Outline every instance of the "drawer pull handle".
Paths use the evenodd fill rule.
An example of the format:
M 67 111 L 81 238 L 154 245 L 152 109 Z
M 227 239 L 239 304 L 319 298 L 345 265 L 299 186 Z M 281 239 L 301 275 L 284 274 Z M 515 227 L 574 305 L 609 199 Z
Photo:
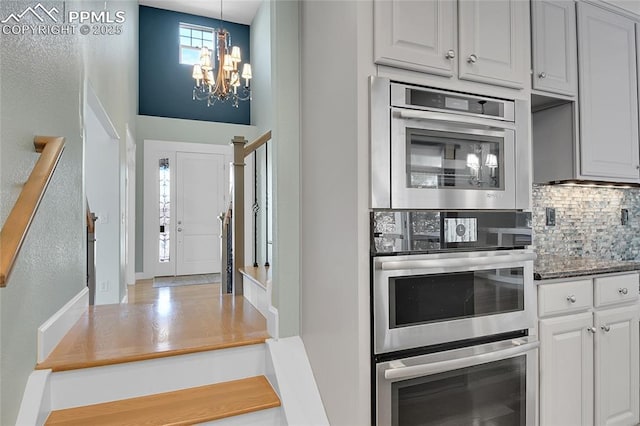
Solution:
M 626 288 L 622 288 L 618 289 L 618 292 L 623 295 L 627 295 L 628 293 L 628 289 Z
M 593 334 L 597 333 L 596 332 L 596 328 L 594 327 L 589 327 L 588 326 L 587 331 Z
M 600 327 L 602 328 L 601 329 L 606 332 L 609 332 L 611 328 L 609 325 L 604 325 Z
M 567 297 L 567 300 L 571 303 L 575 303 L 576 301 L 577 300 L 575 295 L 571 295 Z

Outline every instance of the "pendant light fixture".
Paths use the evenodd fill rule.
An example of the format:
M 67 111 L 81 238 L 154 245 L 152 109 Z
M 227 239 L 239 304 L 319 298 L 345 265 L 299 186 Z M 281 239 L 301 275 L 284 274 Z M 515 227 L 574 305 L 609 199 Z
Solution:
M 220 13 L 220 27 L 215 32 L 215 43 L 216 54 L 214 59 L 211 51 L 206 47 L 202 47 L 200 57 L 200 63 L 194 65 L 192 76 L 196 82 L 193 91 L 193 100 L 206 101 L 209 107 L 218 102 L 225 102 L 230 101 L 237 109 L 239 101 L 251 100 L 250 81 L 252 77 L 252 72 L 250 63 L 245 63 L 239 68 L 242 61 L 240 47 L 232 46 L 230 33 L 223 28 L 222 0 L 221 0 Z M 241 79 L 245 82 L 243 86 Z

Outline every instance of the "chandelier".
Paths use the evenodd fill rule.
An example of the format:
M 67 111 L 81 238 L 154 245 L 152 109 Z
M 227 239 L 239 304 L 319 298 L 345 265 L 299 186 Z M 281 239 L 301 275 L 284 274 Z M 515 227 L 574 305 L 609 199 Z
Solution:
M 210 50 L 206 47 L 202 47 L 200 57 L 200 63 L 194 65 L 192 76 L 196 82 L 193 91 L 193 100 L 206 101 L 208 106 L 212 106 L 217 102 L 223 102 L 230 101 L 237 109 L 239 101 L 245 101 L 251 99 L 250 79 L 253 77 L 250 63 L 244 63 L 240 74 L 239 67 L 242 60 L 240 48 L 236 46 L 231 46 L 231 38 L 229 32 L 222 28 L 222 2 L 221 0 L 220 28 L 215 31 L 216 39 L 216 51 L 215 62 Z M 244 79 L 244 87 L 241 83 L 241 78 Z

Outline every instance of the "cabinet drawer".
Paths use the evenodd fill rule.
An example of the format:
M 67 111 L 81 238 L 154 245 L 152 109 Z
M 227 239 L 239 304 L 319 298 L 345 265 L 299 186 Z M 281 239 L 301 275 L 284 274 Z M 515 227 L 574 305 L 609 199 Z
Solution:
M 638 296 L 639 277 L 637 273 L 628 274 L 604 277 L 594 279 L 594 301 L 596 307 L 604 306 L 636 300 Z
M 581 311 L 589 309 L 592 305 L 593 300 L 592 281 L 588 279 L 586 280 L 580 280 L 549 284 L 543 284 L 538 286 L 539 307 L 539 316 L 542 317 L 552 315 Z

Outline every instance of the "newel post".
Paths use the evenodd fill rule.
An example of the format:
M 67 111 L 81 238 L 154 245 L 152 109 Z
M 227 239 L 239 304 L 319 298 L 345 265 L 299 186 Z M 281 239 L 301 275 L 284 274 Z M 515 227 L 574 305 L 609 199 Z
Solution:
M 244 265 L 244 202 L 244 192 L 245 158 L 244 151 L 247 140 L 241 136 L 235 136 L 232 141 L 234 148 L 234 158 L 233 162 L 234 172 L 233 197 L 233 239 L 234 243 L 233 248 L 233 295 L 243 295 L 243 285 L 242 276 L 239 271 Z

